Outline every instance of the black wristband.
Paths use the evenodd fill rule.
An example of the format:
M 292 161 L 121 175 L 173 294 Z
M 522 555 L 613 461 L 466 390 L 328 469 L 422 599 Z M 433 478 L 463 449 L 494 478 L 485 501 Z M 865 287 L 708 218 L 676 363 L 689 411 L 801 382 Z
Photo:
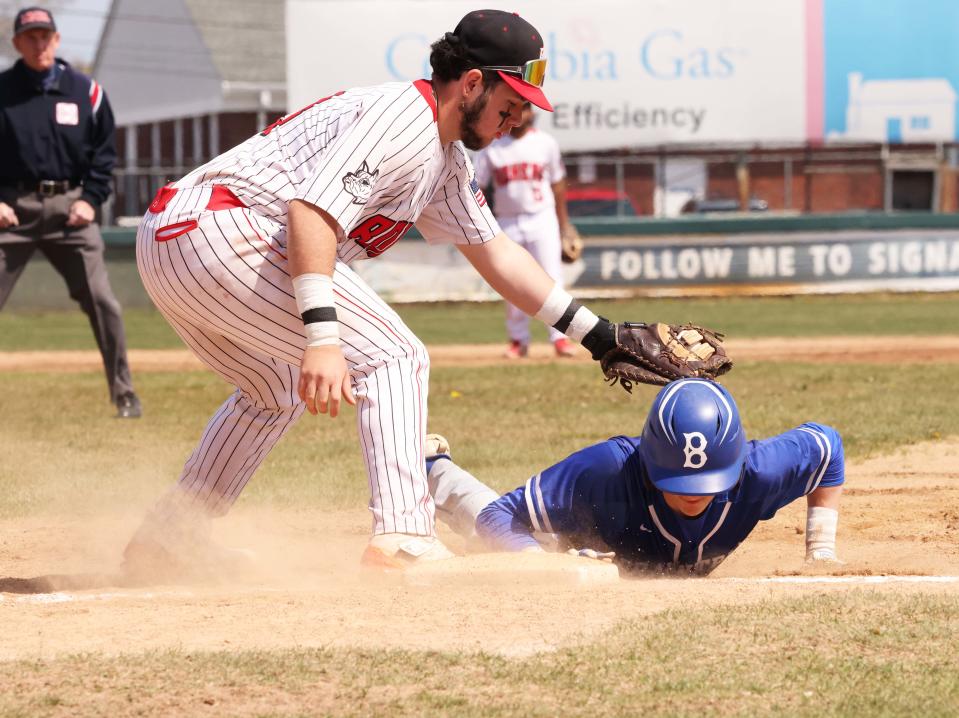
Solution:
M 558 331 L 566 334 L 570 326 L 577 311 L 582 307 L 581 303 L 574 299 L 572 299 L 561 317 L 553 326 Z
M 301 317 L 304 325 L 313 323 L 326 322 L 336 322 L 337 319 L 335 307 L 320 307 L 311 309 L 302 313 Z
M 605 318 L 600 316 L 597 323 L 584 337 L 581 343 L 586 349 L 590 351 L 591 355 L 594 360 L 599 360 L 608 352 L 616 346 L 615 331 L 615 325 Z

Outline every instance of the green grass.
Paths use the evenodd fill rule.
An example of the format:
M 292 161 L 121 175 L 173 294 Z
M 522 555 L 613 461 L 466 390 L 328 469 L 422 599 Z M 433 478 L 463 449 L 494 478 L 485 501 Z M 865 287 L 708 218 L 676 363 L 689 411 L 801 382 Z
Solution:
M 101 510 L 105 505 L 142 505 L 175 479 L 213 412 L 231 390 L 211 373 L 140 373 L 136 381 L 145 406 L 145 418 L 135 421 L 114 420 L 101 374 L 0 373 L 0 394 L 4 420 L 0 432 L 0 516 Z M 581 447 L 614 434 L 639 434 L 655 388 L 639 386 L 632 395 L 603 383 L 596 365 L 560 364 L 434 369 L 431 376 L 430 428 L 449 437 L 459 462 L 499 490 L 512 489 L 528 476 Z M 959 434 L 959 407 L 946 387 L 954 384 L 954 365 L 869 365 L 865 370 L 854 365 L 742 362 L 728 378 L 750 437 L 771 435 L 810 419 L 832 424 L 843 433 L 848 457 L 855 459 L 915 442 Z M 367 501 L 366 479 L 356 438 L 355 413 L 350 408 L 338 420 L 305 415 L 274 450 L 241 498 L 242 502 L 323 508 L 359 507 Z
M 177 651 L 149 652 L 136 658 L 93 655 L 0 664 L 0 683 L 8 687 L 0 697 L 0 715 L 58 716 L 205 714 L 275 716 L 311 715 L 472 716 L 750 716 L 905 716 L 944 717 L 959 714 L 959 658 L 953 641 L 959 630 L 959 606 L 952 596 L 883 593 L 861 590 L 773 600 L 743 606 L 729 605 L 711 609 L 679 608 L 619 625 L 593 642 L 519 660 L 484 654 L 331 649 L 194 653 Z
M 668 299 L 593 300 L 585 303 L 597 313 L 615 320 L 687 322 L 692 321 L 740 337 L 843 335 L 959 334 L 959 293 L 943 294 L 881 294 L 841 296 Z M 398 304 L 396 308 L 417 335 L 428 344 L 503 342 L 505 338 L 503 305 L 498 303 Z M 0 351 L 96 348 L 84 315 L 78 312 L 0 312 Z M 157 311 L 129 310 L 124 313 L 129 347 L 147 349 L 171 348 L 183 346 Z M 534 339 L 545 342 L 546 330 L 539 322 L 533 321 Z
M 0 313 L 0 351 L 82 350 L 87 349 L 96 350 L 96 344 L 86 317 L 81 311 L 54 311 L 44 312 L 24 311 Z M 180 348 L 184 346 L 165 319 L 156 310 L 129 309 L 124 312 L 124 321 L 128 347 L 140 349 L 155 349 Z
M 153 652 L 0 662 L 0 716 L 199 715 L 659 716 L 954 716 L 959 714 L 959 607 L 953 594 L 875 591 L 805 592 L 800 596 L 741 606 L 684 607 L 620 624 L 595 640 L 522 659 L 487 654 L 343 649 L 295 649 L 250 652 Z M 102 373 L 0 373 L 0 518 L 99 514 L 116 507 L 145 507 L 174 480 L 213 412 L 232 390 L 210 372 L 142 372 L 135 377 L 147 412 L 138 422 L 113 420 Z M 655 388 L 638 386 L 632 395 L 604 385 L 594 364 L 557 363 L 473 368 L 438 367 L 431 372 L 430 428 L 448 435 L 457 461 L 500 490 L 512 489 L 531 474 L 582 446 L 616 433 L 639 433 Z M 916 442 L 959 434 L 959 406 L 954 399 L 954 364 L 876 365 L 741 362 L 726 382 L 736 396 L 750 437 L 770 435 L 810 419 L 839 427 L 852 461 Z M 955 295 L 633 302 L 611 306 L 610 316 L 694 320 L 753 330 L 747 335 L 863 333 L 950 333 L 959 331 Z M 239 501 L 246 503 L 318 510 L 365 506 L 368 494 L 352 409 L 339 419 L 304 416 L 272 453 Z M 464 341 L 463 326 L 474 341 L 501 341 L 500 309 L 486 304 L 401 308 L 410 323 L 428 342 Z M 82 315 L 38 315 L 0 314 L 0 348 L 92 347 Z M 176 346 L 176 339 L 155 313 L 130 312 L 127 319 L 132 347 Z M 15 604 L 3 608 L 15 622 Z
M 694 322 L 737 337 L 856 335 L 947 334 L 959 333 L 959 294 L 873 294 L 841 296 L 751 297 L 659 299 L 585 300 L 585 304 L 598 314 L 616 321 L 666 321 L 672 323 Z M 466 341 L 482 343 L 505 341 L 503 306 L 498 304 L 443 304 L 436 306 L 414 304 L 398 306 L 398 310 L 413 330 L 428 344 L 457 343 Z M 546 331 L 542 324 L 533 320 L 534 338 L 546 341 Z

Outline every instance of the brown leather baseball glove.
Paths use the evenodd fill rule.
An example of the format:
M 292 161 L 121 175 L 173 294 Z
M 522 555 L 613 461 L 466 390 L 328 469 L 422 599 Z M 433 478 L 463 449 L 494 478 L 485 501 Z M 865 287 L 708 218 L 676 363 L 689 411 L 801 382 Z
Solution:
M 561 230 L 561 237 L 562 261 L 567 264 L 575 262 L 582 256 L 583 248 L 583 241 L 574 225 L 568 222 Z
M 599 360 L 605 376 L 612 384 L 619 383 L 629 393 L 634 382 L 658 385 L 664 385 L 675 379 L 694 377 L 713 379 L 729 371 L 733 366 L 722 345 L 723 335 L 693 324 L 673 325 L 662 323 L 649 324 L 624 322 L 615 326 L 616 346 L 605 353 Z

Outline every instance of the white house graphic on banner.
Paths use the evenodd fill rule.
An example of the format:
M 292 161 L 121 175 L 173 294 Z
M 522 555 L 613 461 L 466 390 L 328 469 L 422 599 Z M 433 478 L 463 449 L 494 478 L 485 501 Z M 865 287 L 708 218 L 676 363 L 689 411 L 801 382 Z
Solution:
M 848 73 L 848 103 L 846 111 L 846 133 L 830 132 L 830 139 L 864 140 L 895 143 L 951 140 L 955 138 L 955 108 L 957 93 L 946 78 L 934 78 L 899 80 L 876 80 L 864 81 L 861 72 Z

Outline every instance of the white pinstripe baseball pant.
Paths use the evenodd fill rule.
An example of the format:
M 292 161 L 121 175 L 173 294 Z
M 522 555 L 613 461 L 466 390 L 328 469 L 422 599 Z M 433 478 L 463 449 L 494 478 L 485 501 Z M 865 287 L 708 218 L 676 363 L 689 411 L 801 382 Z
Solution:
M 295 304 L 286 256 L 285 227 L 245 208 L 207 210 L 211 185 L 182 189 L 160 213 L 147 213 L 138 230 L 137 259 L 142 280 L 154 303 L 193 352 L 218 375 L 237 387 L 212 418 L 177 483 L 150 516 L 155 523 L 174 523 L 177 514 L 225 515 L 267 454 L 305 409 L 296 392 L 300 362 L 305 344 L 302 322 Z M 428 490 L 423 447 L 426 425 L 429 365 L 427 350 L 397 315 L 347 266 L 337 261 L 333 279 L 341 342 L 357 400 L 357 426 L 370 486 L 374 533 L 434 534 L 434 504 Z M 317 480 L 323 480 L 322 457 L 317 457 Z M 162 229 L 182 223 L 179 230 Z
M 538 213 L 497 218 L 503 231 L 508 237 L 528 251 L 559 287 L 563 287 L 563 278 L 559 224 L 554 208 L 550 207 Z M 530 343 L 530 316 L 507 301 L 506 306 L 506 328 L 509 339 L 526 344 Z M 554 327 L 548 327 L 549 341 L 554 342 L 566 336 Z

